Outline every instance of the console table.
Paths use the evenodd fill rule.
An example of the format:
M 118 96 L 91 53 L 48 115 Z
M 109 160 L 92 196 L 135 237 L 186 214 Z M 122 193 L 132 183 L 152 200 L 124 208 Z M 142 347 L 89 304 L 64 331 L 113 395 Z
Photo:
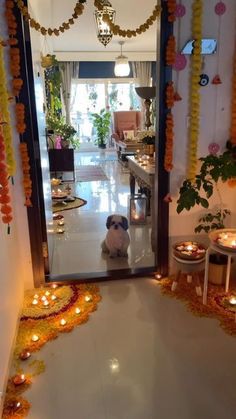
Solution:
M 135 153 L 137 149 L 141 150 L 143 147 L 143 143 L 135 141 L 128 141 L 130 142 L 122 141 L 116 141 L 115 144 L 119 160 L 122 160 L 122 156 L 126 156 L 127 157 L 135 154 Z
M 54 172 L 55 174 L 58 172 L 72 172 L 73 174 L 73 179 L 71 180 L 75 181 L 75 177 L 74 156 L 74 149 L 66 148 L 64 149 L 50 149 L 48 150 L 49 156 L 49 164 L 50 172 Z
M 141 188 L 145 188 L 149 191 L 148 196 L 150 203 L 149 202 L 150 207 L 151 217 L 152 229 L 154 225 L 154 202 L 153 198 L 154 194 L 155 176 L 155 165 L 150 163 L 149 162 L 146 166 L 142 166 L 132 155 L 127 157 L 128 164 L 128 168 L 130 172 L 130 194 L 133 195 L 135 194 L 135 190 L 136 182 Z M 154 252 L 153 234 L 151 236 L 152 248 Z

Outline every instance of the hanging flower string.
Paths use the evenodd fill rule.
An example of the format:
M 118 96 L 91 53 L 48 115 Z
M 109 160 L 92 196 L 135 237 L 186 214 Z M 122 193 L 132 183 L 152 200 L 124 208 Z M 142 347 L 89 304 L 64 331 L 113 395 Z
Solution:
M 74 20 L 78 18 L 79 16 L 83 14 L 84 9 L 84 5 L 82 4 L 86 2 L 86 0 L 78 0 L 74 8 L 74 12 L 71 17 L 67 21 L 62 23 L 58 28 L 49 28 L 51 27 L 46 28 L 34 19 L 31 16 L 28 9 L 22 0 L 15 0 L 15 1 L 23 16 L 26 21 L 29 21 L 31 28 L 35 29 L 37 31 L 41 32 L 42 35 L 46 35 L 48 34 L 50 36 L 54 35 L 58 36 L 66 30 L 70 29 L 70 26 L 74 24 Z
M 166 65 L 170 66 L 174 65 L 176 56 L 176 41 L 174 36 L 172 34 L 168 39 L 166 49 Z
M 193 12 L 192 25 L 192 35 L 194 40 L 193 47 L 193 51 L 191 59 L 191 67 L 190 90 L 190 110 L 189 133 L 189 144 L 188 161 L 187 178 L 191 180 L 195 178 L 197 167 L 197 151 L 198 147 L 199 127 L 200 93 L 200 87 L 199 80 L 200 82 L 201 64 L 201 50 L 202 28 L 202 17 L 203 7 L 202 0 L 194 0 L 192 8 Z
M 12 220 L 12 209 L 10 205 L 10 198 L 9 187 L 8 174 L 6 162 L 5 146 L 4 142 L 4 138 L 2 134 L 2 129 L 0 132 L 0 211 L 2 215 L 2 221 L 3 223 L 8 225 L 8 235 L 10 232 L 10 223 Z
M 168 22 L 174 22 L 176 19 L 175 13 L 176 7 L 176 0 L 167 0 L 167 4 L 168 18 Z
M 231 114 L 231 120 L 230 139 L 232 144 L 235 145 L 236 145 L 236 47 L 235 49 L 234 56 L 233 69 L 232 88 L 232 95 Z
M 167 172 L 170 172 L 173 168 L 173 149 L 174 133 L 173 129 L 174 125 L 174 121 L 173 116 L 171 112 L 170 111 L 167 115 L 166 120 L 166 131 L 165 129 L 166 139 L 165 153 L 164 162 L 164 167 Z
M 135 37 L 140 34 L 146 32 L 149 28 L 156 20 L 160 15 L 161 11 L 161 7 L 158 5 L 156 5 L 150 17 L 146 19 L 146 21 L 138 27 L 135 29 L 123 29 L 118 25 L 114 24 L 111 20 L 108 14 L 104 14 L 103 19 L 104 22 L 108 24 L 111 30 L 114 35 L 118 35 L 122 37 L 126 37 L 130 38 Z M 103 5 L 101 0 L 95 0 L 94 3 L 95 7 L 99 10 L 103 10 Z
M 2 126 L 2 133 L 4 138 L 6 153 L 6 159 L 8 174 L 10 176 L 14 176 L 16 167 L 13 150 L 12 139 L 11 121 L 10 117 L 9 108 L 9 95 L 7 89 L 7 83 L 4 64 L 3 49 L 3 45 L 0 41 L 0 114 Z
M 15 38 L 17 33 L 17 24 L 15 16 L 13 10 L 14 6 L 14 2 L 11 0 L 6 0 L 6 16 L 7 20 L 9 37 L 10 37 L 8 44 L 10 45 L 10 66 L 12 77 L 12 86 L 13 94 L 16 99 L 15 111 L 16 119 L 16 129 L 20 136 L 21 143 L 20 144 L 20 151 L 22 164 L 23 180 L 23 186 L 25 198 L 25 206 L 29 207 L 32 206 L 31 198 L 32 192 L 32 183 L 30 173 L 30 168 L 27 144 L 24 141 L 24 134 L 26 130 L 25 115 L 25 105 L 19 101 L 19 96 L 23 85 L 23 81 L 21 77 L 20 55 L 20 51 L 18 47 L 17 48 L 18 40 Z

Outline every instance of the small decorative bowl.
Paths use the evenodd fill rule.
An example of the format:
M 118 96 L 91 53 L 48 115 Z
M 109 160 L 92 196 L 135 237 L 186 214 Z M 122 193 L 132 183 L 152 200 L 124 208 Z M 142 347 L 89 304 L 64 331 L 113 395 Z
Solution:
M 176 243 L 173 246 L 173 251 L 174 255 L 180 259 L 189 260 L 196 260 L 203 259 L 205 256 L 206 250 L 206 246 L 200 243 L 192 241 L 184 241 Z

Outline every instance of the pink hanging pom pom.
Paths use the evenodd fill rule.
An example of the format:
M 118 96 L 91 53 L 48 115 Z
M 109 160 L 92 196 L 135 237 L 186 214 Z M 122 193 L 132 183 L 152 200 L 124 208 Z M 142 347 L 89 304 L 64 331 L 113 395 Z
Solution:
M 182 70 L 186 67 L 187 63 L 187 59 L 186 59 L 185 55 L 181 54 L 182 53 L 177 53 L 175 58 L 175 62 L 173 66 L 173 69 L 177 71 L 181 71 Z
M 213 142 L 209 144 L 208 149 L 209 153 L 213 155 L 215 155 L 219 152 L 220 148 L 219 144 L 214 142 Z
M 223 15 L 225 13 L 226 9 L 226 7 L 225 3 L 224 3 L 221 1 L 220 1 L 216 4 L 215 9 L 215 13 L 220 16 L 221 15 Z
M 186 10 L 185 6 L 181 4 L 177 4 L 176 6 L 175 13 L 174 13 L 176 17 L 180 18 L 184 16 L 186 12 Z

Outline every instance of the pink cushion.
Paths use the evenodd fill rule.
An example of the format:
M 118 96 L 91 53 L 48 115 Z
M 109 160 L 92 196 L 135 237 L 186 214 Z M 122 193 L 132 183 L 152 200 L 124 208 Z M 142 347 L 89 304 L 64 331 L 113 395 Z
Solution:
M 120 123 L 118 131 L 118 134 L 121 139 L 125 138 L 124 137 L 123 131 L 135 130 L 135 126 L 133 125 L 128 125 L 124 123 Z

